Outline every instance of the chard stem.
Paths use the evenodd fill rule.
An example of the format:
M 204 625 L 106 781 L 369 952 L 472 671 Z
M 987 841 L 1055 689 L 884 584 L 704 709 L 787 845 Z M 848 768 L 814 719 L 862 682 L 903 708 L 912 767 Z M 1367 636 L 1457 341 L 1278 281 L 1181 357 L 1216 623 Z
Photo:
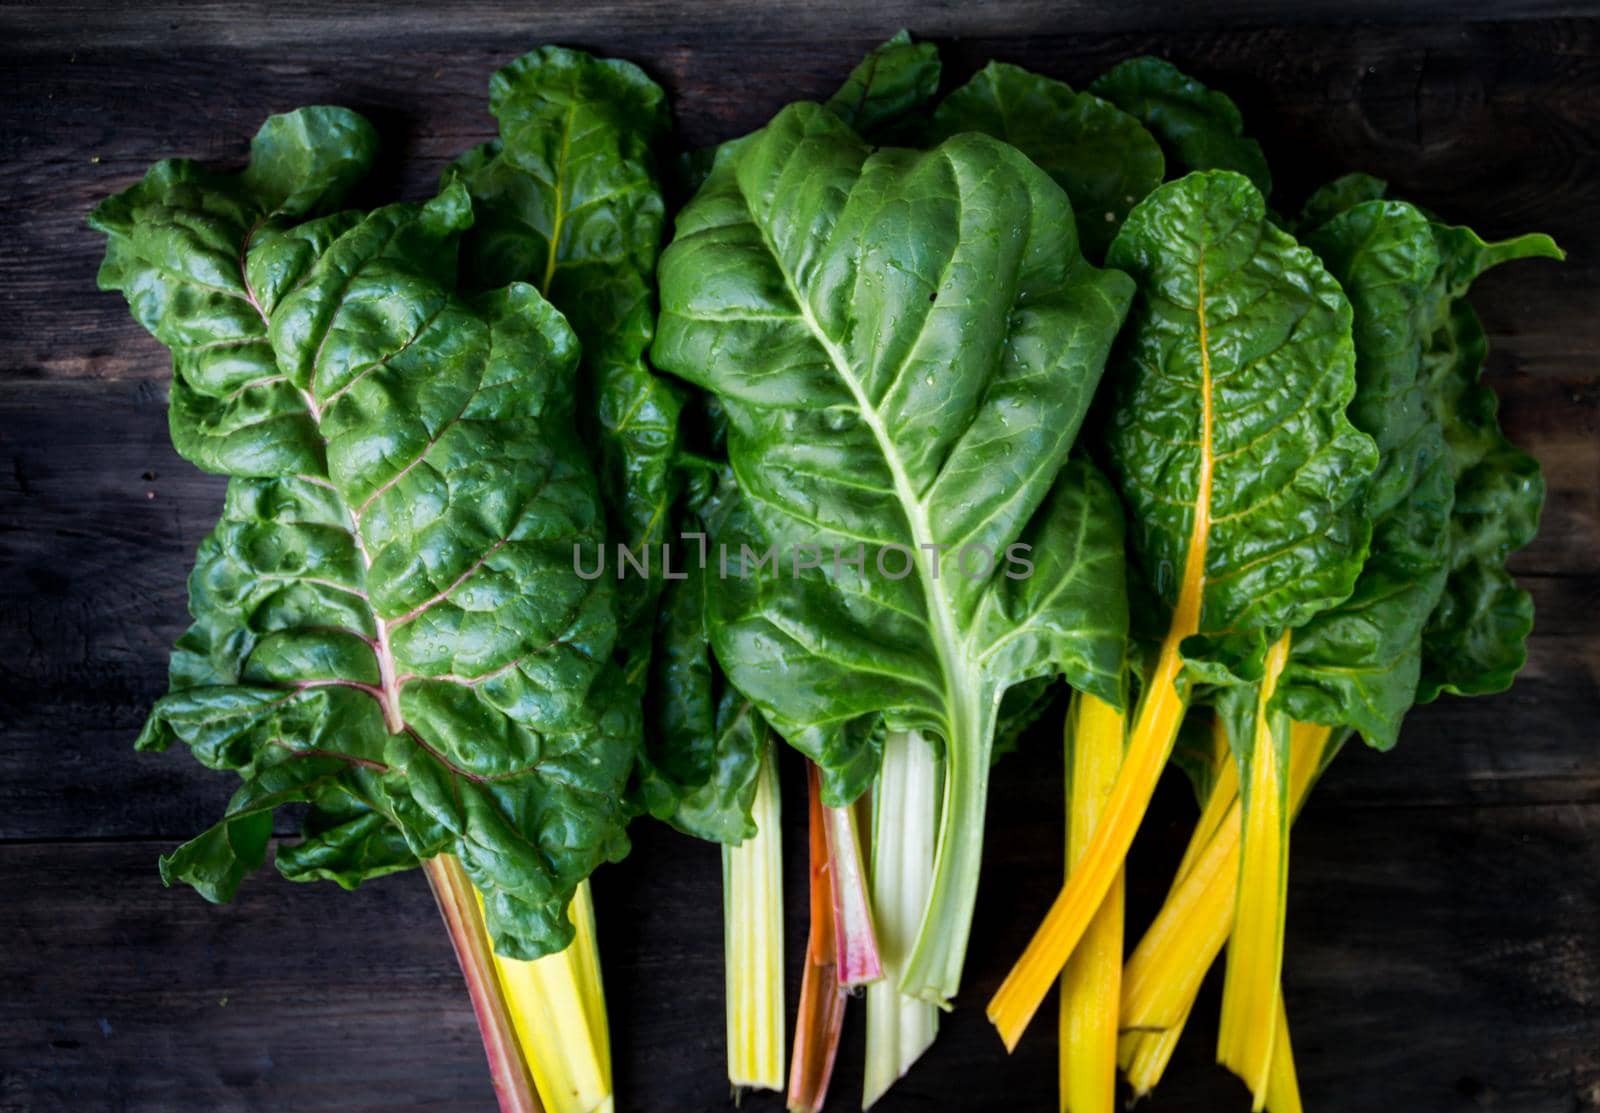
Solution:
M 1263 1110 L 1277 1029 L 1275 1020 L 1281 997 L 1281 973 L 1287 884 L 1288 842 L 1291 811 L 1289 800 L 1289 719 L 1285 712 L 1271 710 L 1271 702 L 1289 653 L 1290 634 L 1284 633 L 1267 654 L 1265 674 L 1257 692 L 1253 734 L 1242 774 L 1240 861 L 1233 927 L 1230 935 L 1217 1053 L 1219 1061 L 1241 1077 L 1254 1095 L 1253 1110 Z
M 422 867 L 443 918 L 465 980 L 483 1040 L 492 1082 L 501 1113 L 544 1113 L 516 1035 L 511 1015 L 494 967 L 491 945 L 475 891 L 458 861 L 448 854 L 422 860 Z
M 867 1026 L 862 1108 L 871 1107 L 925 1052 L 937 1036 L 939 1009 L 901 993 L 898 984 L 928 902 L 932 881 L 937 818 L 939 768 L 934 748 L 917 732 L 888 732 L 872 808 L 871 894 L 885 979 L 869 986 L 866 993 Z
M 830 867 L 825 812 L 817 767 L 808 762 L 808 817 L 810 874 L 810 923 L 786 1103 L 789 1113 L 818 1113 L 823 1107 L 837 1054 L 848 993 L 839 983 L 835 962 L 836 951 L 832 888 L 828 878 Z
M 990 1002 L 986 1013 L 1008 1049 L 1012 1051 L 1112 887 L 1174 744 L 1186 705 L 1186 694 L 1177 687 L 1183 663 L 1177 647 L 1182 639 L 1174 633 L 1167 638 L 1150 683 L 1139 705 L 1128 749 L 1091 841 L 1035 935 Z
M 568 912 L 576 930 L 573 942 L 561 951 L 529 962 L 493 955 L 493 961 L 526 1062 L 530 1064 L 537 1090 L 548 1113 L 606 1113 L 614 1106 L 608 1028 L 599 964 L 592 899 L 587 880 L 578 887 Z
M 1059 1021 L 1059 1105 L 1062 1113 L 1100 1113 L 1115 1107 L 1119 997 L 1122 968 L 1124 899 L 1121 869 L 1085 933 L 1082 942 L 1061 973 Z M 1066 858 L 1068 875 L 1086 849 L 1100 817 L 1101 805 L 1113 786 L 1123 754 L 1125 715 L 1088 693 L 1075 693 L 1064 733 L 1067 752 L 1067 823 Z
M 902 993 L 945 1009 L 958 990 L 975 907 L 981 859 L 992 740 L 998 698 L 986 692 L 977 699 L 957 704 L 959 715 L 944 746 L 944 779 L 931 894 L 899 986 Z
M 1207 824 L 1198 824 L 1184 859 L 1193 865 L 1179 875 L 1166 901 L 1124 969 L 1119 1060 L 1136 1095 L 1148 1093 L 1159 1081 L 1175 1049 L 1206 974 L 1222 950 L 1232 926 L 1239 873 L 1240 822 L 1237 777 L 1219 779 L 1205 810 L 1209 815 L 1215 806 L 1223 815 L 1207 838 Z M 1331 732 L 1326 726 L 1295 722 L 1290 733 L 1290 811 L 1298 813 L 1324 760 Z M 1284 1069 L 1274 1052 L 1274 1079 Z M 1278 1112 L 1269 1088 L 1268 1106 Z
M 823 806 L 829 864 L 828 879 L 832 902 L 835 943 L 835 965 L 839 984 L 848 989 L 878 981 L 883 978 L 883 967 L 874 925 L 873 909 L 868 897 L 866 873 L 861 852 L 859 830 L 854 806 L 832 807 Z
M 781 815 L 776 755 L 770 741 L 764 746 L 752 810 L 757 833 L 737 846 L 723 846 L 724 925 L 727 1063 L 729 1080 L 736 1091 L 744 1089 L 783 1090 L 786 1023 L 784 1003 L 782 857 Z
M 1268 1113 L 1302 1113 L 1302 1105 L 1292 1051 L 1285 1005 L 1280 992 L 1275 1024 L 1276 1033 L 1273 1043 L 1274 1048 L 1268 1077 L 1265 1106 Z

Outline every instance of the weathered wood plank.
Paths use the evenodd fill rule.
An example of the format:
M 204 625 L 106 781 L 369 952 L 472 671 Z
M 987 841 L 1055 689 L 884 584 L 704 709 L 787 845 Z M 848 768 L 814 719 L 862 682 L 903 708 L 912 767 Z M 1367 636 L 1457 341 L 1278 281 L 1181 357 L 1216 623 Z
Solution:
M 953 38 L 991 35 L 1002 29 L 1028 29 L 1040 34 L 1092 33 L 1162 26 L 1175 30 L 1331 23 L 1547 19 L 1592 14 L 1591 6 L 1566 0 L 1415 0 L 1401 6 L 1376 0 L 1312 0 L 1291 6 L 1272 0 L 1216 0 L 1204 5 L 1173 5 L 1156 2 L 1116 3 L 1111 0 L 1016 0 L 973 7 L 953 0 L 887 0 L 867 6 L 850 0 L 775 0 L 734 8 L 714 0 L 598 0 L 594 3 L 544 6 L 531 12 L 491 0 L 470 0 L 448 6 L 366 0 L 330 6 L 311 0 L 283 0 L 268 6 L 238 0 L 193 4 L 172 0 L 127 7 L 80 1 L 65 4 L 28 0 L 8 5 L 5 19 L 9 41 L 31 50 L 107 47 L 179 50 L 212 45 L 240 46 L 267 42 L 312 49 L 364 48 L 379 51 L 423 37 L 498 38 L 533 23 L 546 34 L 575 40 L 623 36 L 718 38 L 728 34 L 750 42 L 797 39 L 821 43 L 840 37 L 882 35 L 884 27 L 914 26 L 921 35 Z
M 209 906 L 187 891 L 160 889 L 149 867 L 157 846 L 119 843 L 0 846 L 0 931 L 10 943 L 0 954 L 0 1110 L 88 1110 L 452 1110 L 490 1107 L 470 1012 L 425 888 L 415 874 L 381 880 L 354 894 L 265 878 L 246 886 L 235 906 Z M 1294 833 L 1287 991 L 1307 1108 L 1425 1112 L 1484 1107 L 1523 1110 L 1589 1109 L 1600 1078 L 1600 1020 L 1591 998 L 1600 969 L 1587 932 L 1600 914 L 1597 806 L 1384 809 L 1356 816 L 1315 798 Z M 628 862 L 597 877 L 621 1110 L 696 1113 L 723 1107 L 720 923 L 715 850 L 652 828 Z M 1058 759 L 1037 754 L 1032 778 L 990 820 L 989 857 L 965 989 L 928 1063 L 889 1094 L 883 1110 L 1049 1108 L 1054 1090 L 1053 1034 L 1047 1019 L 1007 1058 L 982 1017 L 981 1005 L 1052 894 L 1060 860 L 1039 850 L 1059 842 Z M 1215 993 L 1206 995 L 1169 1078 L 1147 1107 L 1155 1113 L 1240 1107 L 1243 1088 L 1213 1065 Z M 1183 834 L 1176 818 L 1139 844 L 1133 906 L 1142 915 L 1154 906 Z M 860 1088 L 861 1006 L 854 1005 L 834 1086 L 835 1106 L 847 1109 Z M 789 848 L 790 1002 L 797 990 L 803 871 L 797 838 Z M 772 1095 L 745 1099 L 753 1113 L 781 1108 Z
M 777 14 L 747 13 L 738 33 L 684 19 L 694 34 L 664 32 L 646 19 L 605 22 L 601 4 L 502 12 L 488 28 L 470 14 L 391 22 L 378 34 L 374 16 L 318 8 L 302 22 L 275 15 L 255 36 L 252 6 L 217 5 L 169 20 L 150 20 L 137 8 L 87 19 L 69 48 L 49 38 L 24 51 L 25 35 L 0 43 L 0 60 L 11 79 L 6 127 L 0 134 L 0 244 L 0 376 L 144 378 L 153 368 L 132 324 L 106 300 L 87 296 L 103 245 L 81 223 L 92 205 L 166 155 L 237 160 L 264 116 L 304 103 L 341 103 L 369 114 L 385 135 L 387 155 L 374 195 L 418 196 L 430 190 L 449 157 L 493 133 L 484 91 L 491 70 L 538 41 L 570 41 L 641 62 L 668 87 L 686 144 L 701 145 L 755 128 L 788 100 L 827 95 L 865 50 L 900 22 L 874 10 L 867 27 L 843 17 L 821 39 Z M 1408 196 L 1489 235 L 1548 230 L 1571 250 L 1568 264 L 1526 263 L 1484 280 L 1481 305 L 1504 366 L 1539 374 L 1587 377 L 1600 336 L 1593 292 L 1600 283 L 1600 224 L 1587 216 L 1600 206 L 1600 99 L 1591 95 L 1600 63 L 1600 21 L 1388 27 L 1356 26 L 1120 33 L 1092 33 L 1063 5 L 1046 18 L 1024 4 L 1002 19 L 988 8 L 947 5 L 909 22 L 921 34 L 953 34 L 948 19 L 980 18 L 984 33 L 945 44 L 949 80 L 959 80 L 993 56 L 1082 83 L 1123 57 L 1147 51 L 1168 54 L 1237 98 L 1280 176 L 1275 200 L 1290 209 L 1320 181 L 1355 168 L 1386 175 Z M 46 34 L 62 20 L 31 15 L 21 22 Z M 238 26 L 177 49 L 187 33 Z M 125 38 L 105 30 L 125 23 L 146 28 Z M 344 38 L 366 31 L 377 37 L 353 49 Z M 306 27 L 322 27 L 313 43 L 298 42 Z

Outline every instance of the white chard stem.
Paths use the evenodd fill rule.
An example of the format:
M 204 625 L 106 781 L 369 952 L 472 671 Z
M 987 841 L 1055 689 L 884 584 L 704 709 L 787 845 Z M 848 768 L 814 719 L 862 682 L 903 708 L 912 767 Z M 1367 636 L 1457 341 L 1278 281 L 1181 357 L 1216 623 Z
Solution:
M 882 766 L 876 787 L 872 817 L 871 896 L 884 979 L 867 987 L 867 1026 L 863 1108 L 872 1106 L 929 1049 L 937 1034 L 939 1010 L 935 1005 L 899 993 L 899 980 L 921 924 L 932 888 L 939 791 L 939 766 L 932 746 L 917 732 L 890 732 L 885 739 Z

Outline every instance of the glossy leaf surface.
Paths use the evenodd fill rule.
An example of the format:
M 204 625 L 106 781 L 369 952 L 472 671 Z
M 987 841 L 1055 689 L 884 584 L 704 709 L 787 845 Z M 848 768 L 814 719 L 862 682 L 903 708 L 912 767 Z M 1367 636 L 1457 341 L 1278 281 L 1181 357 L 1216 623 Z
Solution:
M 1242 116 L 1233 101 L 1222 93 L 1210 89 L 1163 59 L 1146 56 L 1125 60 L 1093 82 L 1088 90 L 1138 119 L 1157 139 L 1166 153 L 1171 171 L 1231 170 L 1246 176 L 1265 197 L 1271 193 L 1271 178 L 1263 152 L 1258 142 L 1244 135 Z
M 1206 508 L 1205 559 L 1197 632 L 1212 639 L 1237 640 L 1242 649 L 1223 655 L 1235 669 L 1260 647 L 1262 637 L 1299 624 L 1350 594 L 1371 531 L 1358 497 L 1376 462 L 1372 441 L 1349 423 L 1344 412 L 1355 388 L 1349 302 L 1315 256 L 1268 222 L 1261 196 L 1240 174 L 1213 172 L 1195 173 L 1162 187 L 1135 210 L 1110 250 L 1110 262 L 1135 274 L 1142 294 L 1111 414 L 1110 449 L 1131 519 L 1131 534 L 1146 577 L 1166 606 L 1175 606 L 1199 508 Z
M 1374 522 L 1370 554 L 1351 597 L 1295 631 L 1291 654 L 1280 684 L 1280 699 L 1297 720 L 1355 727 L 1371 745 L 1386 748 L 1396 741 L 1401 719 L 1413 703 L 1421 664 L 1421 633 L 1444 585 L 1454 484 L 1440 417 L 1421 377 L 1422 353 L 1432 328 L 1437 299 L 1431 292 L 1441 265 L 1429 221 L 1413 207 L 1397 201 L 1364 201 L 1332 218 L 1307 239 L 1353 303 L 1358 389 L 1350 408 L 1352 423 L 1375 439 L 1380 461 L 1365 502 Z
M 973 844 L 981 835 L 982 796 L 999 698 L 1010 684 L 1054 672 L 1117 701 L 1125 615 L 1115 499 L 1087 466 L 1060 473 L 1130 293 L 1125 277 L 1089 267 L 1077 250 L 1068 198 L 1015 150 L 978 135 L 962 136 L 926 154 L 889 149 L 875 153 L 820 105 L 794 105 L 724 159 L 684 214 L 662 264 L 662 322 L 654 354 L 662 366 L 719 395 L 730 419 L 729 454 L 752 527 L 732 533 L 778 547 L 782 563 L 720 596 L 732 610 L 715 627 L 719 659 L 776 730 L 822 765 L 829 803 L 849 802 L 871 782 L 882 729 L 920 729 L 944 741 L 956 799 L 945 821 Z M 915 993 L 953 993 L 975 880 L 975 846 L 940 849 L 954 907 L 935 921 L 961 932 L 953 963 Z M 1008 580 L 1000 554 L 1015 543 L 1032 544 L 1033 575 Z M 997 559 L 968 561 L 981 575 L 962 575 L 958 555 L 970 546 L 984 546 Z
M 1012 65 L 992 62 L 965 84 L 945 98 L 932 115 L 932 133 L 937 140 L 972 130 L 990 135 L 1018 148 L 1063 187 L 1072 203 L 1084 252 L 1093 260 L 1102 260 L 1111 240 L 1130 210 L 1163 180 L 1166 165 L 1159 145 L 1139 121 L 1096 95 L 1074 91 L 1070 86 Z
M 670 514 L 677 487 L 674 468 L 681 398 L 671 385 L 651 372 L 645 358 L 655 326 L 654 270 L 661 243 L 664 209 L 657 154 L 671 125 L 661 89 L 633 64 L 557 47 L 542 47 L 498 71 L 490 82 L 490 106 L 499 123 L 499 139 L 469 152 L 446 172 L 445 181 L 460 180 L 472 195 L 475 222 L 462 239 L 462 279 L 467 287 L 487 290 L 518 280 L 534 284 L 568 318 L 582 345 L 579 419 L 593 435 L 603 491 L 615 538 L 641 553 L 670 537 Z M 647 646 L 651 607 L 662 583 L 657 564 L 652 575 L 623 581 L 624 624 L 644 621 L 641 643 Z
M 638 720 L 607 663 L 616 633 L 611 586 L 573 575 L 573 547 L 599 544 L 604 526 L 595 479 L 573 432 L 571 393 L 578 344 L 563 319 L 532 287 L 517 284 L 466 302 L 454 293 L 456 240 L 472 216 L 465 190 L 451 186 L 430 202 L 292 222 L 348 174 L 352 136 L 367 135 L 348 112 L 314 110 L 268 121 L 263 137 L 292 137 L 299 150 L 259 163 L 272 142 L 258 138 L 250 170 L 217 176 L 188 163 L 165 163 L 96 211 L 93 223 L 111 239 L 101 285 L 125 291 L 136 317 L 175 351 L 171 420 L 177 446 L 200 465 L 234 474 L 221 520 L 202 546 L 189 588 L 194 624 L 174 652 L 171 693 L 158 703 L 139 740 L 145 749 L 182 741 L 202 763 L 244 778 L 221 824 L 163 859 L 163 873 L 222 900 L 262 858 L 274 806 L 312 801 L 307 843 L 289 857 L 290 876 L 332 876 L 346 884 L 407 864 L 391 837 L 376 837 L 371 813 L 397 824 L 411 856 L 456 855 L 484 896 L 489 927 L 502 953 L 529 958 L 564 945 L 572 931 L 563 912 L 575 886 L 601 861 L 626 852 L 619 795 L 636 747 Z

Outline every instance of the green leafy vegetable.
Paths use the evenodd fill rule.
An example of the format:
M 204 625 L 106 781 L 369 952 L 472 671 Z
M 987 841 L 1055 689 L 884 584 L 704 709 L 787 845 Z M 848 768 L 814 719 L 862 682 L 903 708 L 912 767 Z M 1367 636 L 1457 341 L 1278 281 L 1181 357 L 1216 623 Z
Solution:
M 190 586 L 194 624 L 174 654 L 171 692 L 155 706 L 139 746 L 158 749 L 181 740 L 204 765 L 237 771 L 244 780 L 221 824 L 163 859 L 163 872 L 221 900 L 263 859 L 273 807 L 298 800 L 313 804 L 306 842 L 289 860 L 291 876 L 335 876 L 345 883 L 407 865 L 391 838 L 372 839 L 373 813 L 397 825 L 412 856 L 457 855 L 483 896 L 489 926 L 501 953 L 529 959 L 564 946 L 573 932 L 564 911 L 576 885 L 600 862 L 626 853 L 619 793 L 635 752 L 639 713 L 620 697 L 620 678 L 605 666 L 616 634 L 611 587 L 572 575 L 573 546 L 594 547 L 604 538 L 599 492 L 572 429 L 571 382 L 578 346 L 563 319 L 530 287 L 516 284 L 467 302 L 454 294 L 456 241 L 472 216 L 465 190 L 453 185 L 429 202 L 294 221 L 333 202 L 370 155 L 371 131 L 355 115 L 337 109 L 310 109 L 268 121 L 245 172 L 220 176 L 183 161 L 156 164 L 144 181 L 101 205 L 91 222 L 110 238 L 101 286 L 125 291 L 135 318 L 174 351 L 174 443 L 199 465 L 234 475 L 221 521 L 202 547 Z
M 1261 195 L 1238 174 L 1207 171 L 1161 188 L 1139 209 L 1114 244 L 1109 260 L 1136 275 L 1144 293 L 1124 374 L 1119 378 L 1108 438 L 1116 476 L 1130 510 L 1135 553 L 1166 608 L 1179 611 L 1191 550 L 1204 556 L 1195 629 L 1235 672 L 1273 636 L 1349 595 L 1370 535 L 1358 498 L 1375 463 L 1372 441 L 1351 426 L 1343 412 L 1354 391 L 1351 311 L 1343 293 L 1312 254 L 1266 222 Z M 1183 652 L 1194 663 L 1198 646 Z
M 236 174 L 167 160 L 90 216 L 108 242 L 100 279 L 173 354 L 170 433 L 183 456 L 229 480 L 223 513 L 196 556 L 187 630 L 138 746 L 184 744 L 201 763 L 241 778 L 222 821 L 161 859 L 162 876 L 224 901 L 266 859 L 280 805 L 303 811 L 303 838 L 275 857 L 283 876 L 344 886 L 421 865 L 468 979 L 503 1113 L 595 1109 L 611 1101 L 609 1042 L 586 876 L 628 849 L 623 825 L 641 811 L 723 846 L 730 1079 L 738 1086 L 783 1086 L 782 883 L 776 736 L 812 758 L 813 928 L 789 1100 L 821 1106 L 849 984 L 869 981 L 867 1104 L 879 1097 L 934 1040 L 937 1011 L 957 991 L 974 910 L 989 766 L 1071 684 L 1074 757 L 1066 887 L 988 1011 L 1011 1047 L 1063 967 L 1063 1103 L 1092 1110 L 1111 1100 L 1112 1041 L 1137 1093 L 1155 1085 L 1223 942 L 1229 948 L 1217 1055 L 1272 1109 L 1300 1106 L 1281 984 L 1289 826 L 1320 771 L 1354 731 L 1386 750 L 1413 702 L 1503 689 L 1523 663 L 1533 607 L 1505 563 L 1536 531 L 1544 489 L 1537 463 L 1502 435 L 1468 286 L 1491 265 L 1561 251 L 1544 235 L 1487 243 L 1352 173 L 1315 191 L 1292 222 L 1268 211 L 1269 168 L 1231 100 L 1155 57 L 1126 60 L 1083 91 L 997 62 L 937 103 L 939 52 L 902 31 L 869 53 L 827 103 L 791 105 L 762 130 L 680 161 L 694 196 L 663 254 L 665 95 L 637 66 L 553 46 L 534 50 L 493 75 L 489 97 L 500 135 L 453 162 L 432 200 L 362 212 L 339 207 L 374 161 L 374 130 L 353 112 L 317 106 L 268 120 Z M 1161 916 L 1121 971 L 1121 871 L 1135 828 L 1169 759 L 1192 776 L 1204 810 Z M 1073 446 L 1112 350 L 1119 365 L 1090 452 Z M 850 803 L 875 788 L 870 879 Z M 1124 504 L 1136 561 L 1124 560 Z
M 1070 86 L 1011 65 L 991 62 L 965 85 L 948 95 L 932 115 L 932 134 L 937 140 L 968 131 L 978 131 L 1013 144 L 1064 188 L 1072 203 L 1084 251 L 1091 259 L 1100 260 L 1129 211 L 1164 179 L 1165 165 L 1160 146 L 1139 121 L 1096 95 L 1074 92 Z
M 1264 197 L 1271 194 L 1271 177 L 1260 144 L 1244 135 L 1242 118 L 1234 102 L 1224 94 L 1211 90 L 1162 59 L 1146 56 L 1122 61 L 1091 84 L 1089 91 L 1138 119 L 1156 138 L 1166 152 L 1169 166 L 1186 170 L 1231 170 L 1246 176 Z
M 1532 626 L 1532 598 L 1515 584 L 1504 563 L 1510 554 L 1528 543 L 1536 532 L 1545 489 L 1537 461 L 1508 442 L 1498 426 L 1496 395 L 1479 381 L 1487 347 L 1480 323 L 1464 296 L 1469 283 L 1486 269 L 1511 259 L 1541 257 L 1559 259 L 1565 256 L 1548 236 L 1530 235 L 1488 245 L 1466 228 L 1435 225 L 1449 312 L 1435 332 L 1424 360 L 1424 375 L 1445 417 L 1445 432 L 1455 476 L 1455 496 L 1450 529 L 1450 570 L 1444 594 L 1424 633 L 1424 662 L 1417 702 L 1429 702 L 1442 691 L 1471 696 L 1505 690 L 1526 660 L 1525 640 Z
M 1130 293 L 1124 276 L 1091 268 L 1078 252 L 1069 202 L 1057 186 L 1014 150 L 982 136 L 957 137 L 928 154 L 870 149 L 820 105 L 794 105 L 718 163 L 703 190 L 684 211 L 662 263 L 662 320 L 654 352 L 659 365 L 717 393 L 730 417 L 729 456 L 757 536 L 779 546 L 864 554 L 860 567 L 775 568 L 718 598 L 731 609 L 714 627 L 719 660 L 778 732 L 822 765 L 827 802 L 840 805 L 859 795 L 875 774 L 882 729 L 919 730 L 942 740 L 948 779 L 933 892 L 901 989 L 940 1002 L 956 991 L 973 904 L 990 749 L 1000 697 L 1014 683 L 1055 672 L 1116 700 L 1124 624 L 1118 518 L 1110 492 L 1083 466 L 1057 480 Z M 1031 578 L 1006 579 L 998 559 L 978 577 L 961 576 L 954 559 L 934 560 L 935 546 L 986 546 L 996 557 L 1017 542 L 1031 544 L 1037 566 Z M 883 550 L 902 579 L 880 574 L 871 565 Z
M 1130 537 L 1144 576 L 1171 619 L 1132 720 L 1128 753 L 1094 836 L 1041 928 L 989 1006 L 989 1014 L 1009 1046 L 1014 1045 L 1108 892 L 1172 748 L 1195 683 L 1227 684 L 1261 677 L 1267 650 L 1282 632 L 1350 594 L 1371 532 L 1358 498 L 1375 463 L 1372 441 L 1350 425 L 1343 412 L 1354 391 L 1349 302 L 1313 255 L 1268 222 L 1262 196 L 1241 174 L 1209 170 L 1161 187 L 1136 208 L 1112 245 L 1108 262 L 1133 274 L 1142 292 L 1110 414 L 1109 451 L 1130 517 Z
M 1403 202 L 1368 201 L 1356 205 L 1321 226 L 1307 239 L 1353 302 L 1358 392 L 1349 409 L 1352 423 L 1375 439 L 1380 461 L 1366 497 L 1366 510 L 1375 524 L 1370 553 L 1351 596 L 1296 630 L 1278 698 L 1296 720 L 1354 727 L 1370 744 L 1386 748 L 1395 742 L 1403 715 L 1413 702 L 1421 661 L 1421 631 L 1443 588 L 1453 485 L 1440 417 L 1420 378 L 1423 346 L 1432 326 L 1431 288 L 1440 264 L 1427 218 Z
M 605 502 L 611 512 L 610 539 L 628 547 L 649 571 L 620 578 L 625 629 L 619 646 L 630 680 L 647 701 L 649 727 L 637 774 L 640 806 L 691 834 L 734 843 L 754 833 L 750 812 L 766 731 L 732 689 L 720 694 L 704 626 L 705 586 L 695 547 L 682 534 L 704 534 L 717 497 L 714 473 L 691 467 L 689 491 L 684 490 L 679 426 L 683 392 L 650 371 L 645 355 L 655 330 L 654 272 L 660 245 L 664 207 L 658 170 L 658 148 L 667 129 L 666 103 L 659 87 L 632 64 L 550 46 L 529 53 L 493 76 L 490 105 L 500 122 L 500 138 L 460 158 L 444 176 L 468 186 L 478 220 L 462 241 L 463 276 L 486 288 L 517 280 L 535 282 L 574 325 L 584 351 L 580 419 L 593 430 Z M 675 579 L 667 580 L 662 543 L 675 548 Z
M 615 539 L 642 555 L 669 538 L 670 512 L 677 490 L 675 463 L 680 397 L 644 361 L 655 327 L 654 271 L 661 240 L 664 209 L 656 153 L 670 125 L 663 91 L 633 64 L 557 47 L 542 47 L 498 71 L 490 82 L 490 107 L 499 121 L 500 137 L 466 154 L 446 171 L 445 183 L 460 179 L 472 196 L 476 220 L 462 243 L 462 279 L 472 288 L 491 289 L 517 280 L 534 284 L 569 320 L 583 347 L 581 420 L 593 431 L 603 492 Z M 645 636 L 626 639 L 625 654 L 647 646 L 654 598 L 661 588 L 660 565 L 652 562 L 652 575 L 622 580 L 624 626 L 642 620 Z
M 1290 773 L 1277 848 L 1280 860 L 1287 846 L 1287 826 L 1319 773 L 1354 727 L 1379 749 L 1393 745 L 1401 719 L 1417 695 L 1424 654 L 1424 627 L 1439 602 L 1453 564 L 1451 518 L 1456 489 L 1456 455 L 1446 443 L 1445 428 L 1460 421 L 1459 385 L 1475 380 L 1481 348 L 1463 372 L 1450 327 L 1469 276 L 1491 261 L 1557 252 L 1545 237 L 1526 237 L 1491 247 L 1463 229 L 1444 228 L 1404 201 L 1381 200 L 1383 182 L 1353 174 L 1314 193 L 1302 219 L 1323 218 L 1306 239 L 1349 295 L 1353 309 L 1358 390 L 1349 410 L 1353 424 L 1374 436 L 1381 462 L 1364 499 L 1375 524 L 1371 550 L 1351 597 L 1295 630 L 1273 703 L 1287 708 L 1296 721 L 1290 731 L 1274 718 L 1277 749 L 1287 749 Z M 1252 937 L 1238 925 L 1262 918 L 1259 877 L 1231 868 L 1185 873 L 1199 859 L 1238 853 L 1240 779 L 1232 775 L 1200 788 L 1207 814 L 1229 817 L 1198 826 L 1167 905 L 1129 965 L 1135 992 L 1124 1004 L 1128 1041 L 1123 1058 L 1138 1092 L 1148 1091 L 1163 1070 L 1201 982 L 1226 934 L 1209 922 L 1234 908 L 1234 900 L 1202 894 L 1219 886 L 1237 885 L 1237 919 L 1229 945 L 1229 980 L 1224 989 L 1223 1056 L 1273 1109 L 1281 1107 L 1294 1075 L 1280 1067 L 1287 1053 L 1287 1032 L 1279 999 L 1276 1024 L 1264 1015 L 1270 1001 L 1248 999 L 1249 984 L 1235 985 L 1235 966 L 1253 968 L 1275 997 L 1283 914 L 1280 891 L 1275 923 Z M 1257 687 L 1224 691 L 1218 701 L 1234 740 L 1257 734 L 1264 693 Z M 1521 455 L 1505 446 L 1497 430 L 1483 427 L 1470 459 L 1496 458 L 1485 473 L 1524 474 Z M 1484 640 L 1493 654 L 1519 661 L 1524 625 L 1503 636 L 1490 620 Z M 1481 683 L 1494 681 L 1493 666 L 1459 652 L 1451 662 Z M 1514 518 L 1528 516 L 1526 501 L 1512 496 L 1495 509 Z M 1268 1033 L 1270 1047 L 1252 1049 L 1247 1035 Z M 1508 589 L 1501 551 L 1492 566 Z M 1514 478 L 1503 489 L 1526 491 Z M 1234 747 L 1249 756 L 1250 742 Z
M 693 480 L 681 522 L 683 579 L 669 582 L 662 598 L 647 708 L 656 728 L 647 737 L 647 760 L 643 765 L 641 789 L 648 811 L 688 834 L 732 845 L 758 834 L 751 811 L 764 754 L 771 743 L 771 731 L 752 703 L 729 682 L 712 655 L 710 626 L 720 575 L 715 550 L 739 493 L 725 464 L 716 473 L 700 470 Z
M 1387 194 L 1387 182 L 1363 173 L 1353 173 L 1333 180 L 1313 192 L 1303 206 L 1295 227 L 1299 234 L 1315 232 L 1329 221 L 1362 202 L 1383 199 Z
M 913 43 L 907 31 L 901 30 L 866 56 L 825 106 L 860 135 L 872 141 L 881 141 L 891 135 L 934 97 L 940 80 L 941 66 L 936 47 L 929 43 Z

